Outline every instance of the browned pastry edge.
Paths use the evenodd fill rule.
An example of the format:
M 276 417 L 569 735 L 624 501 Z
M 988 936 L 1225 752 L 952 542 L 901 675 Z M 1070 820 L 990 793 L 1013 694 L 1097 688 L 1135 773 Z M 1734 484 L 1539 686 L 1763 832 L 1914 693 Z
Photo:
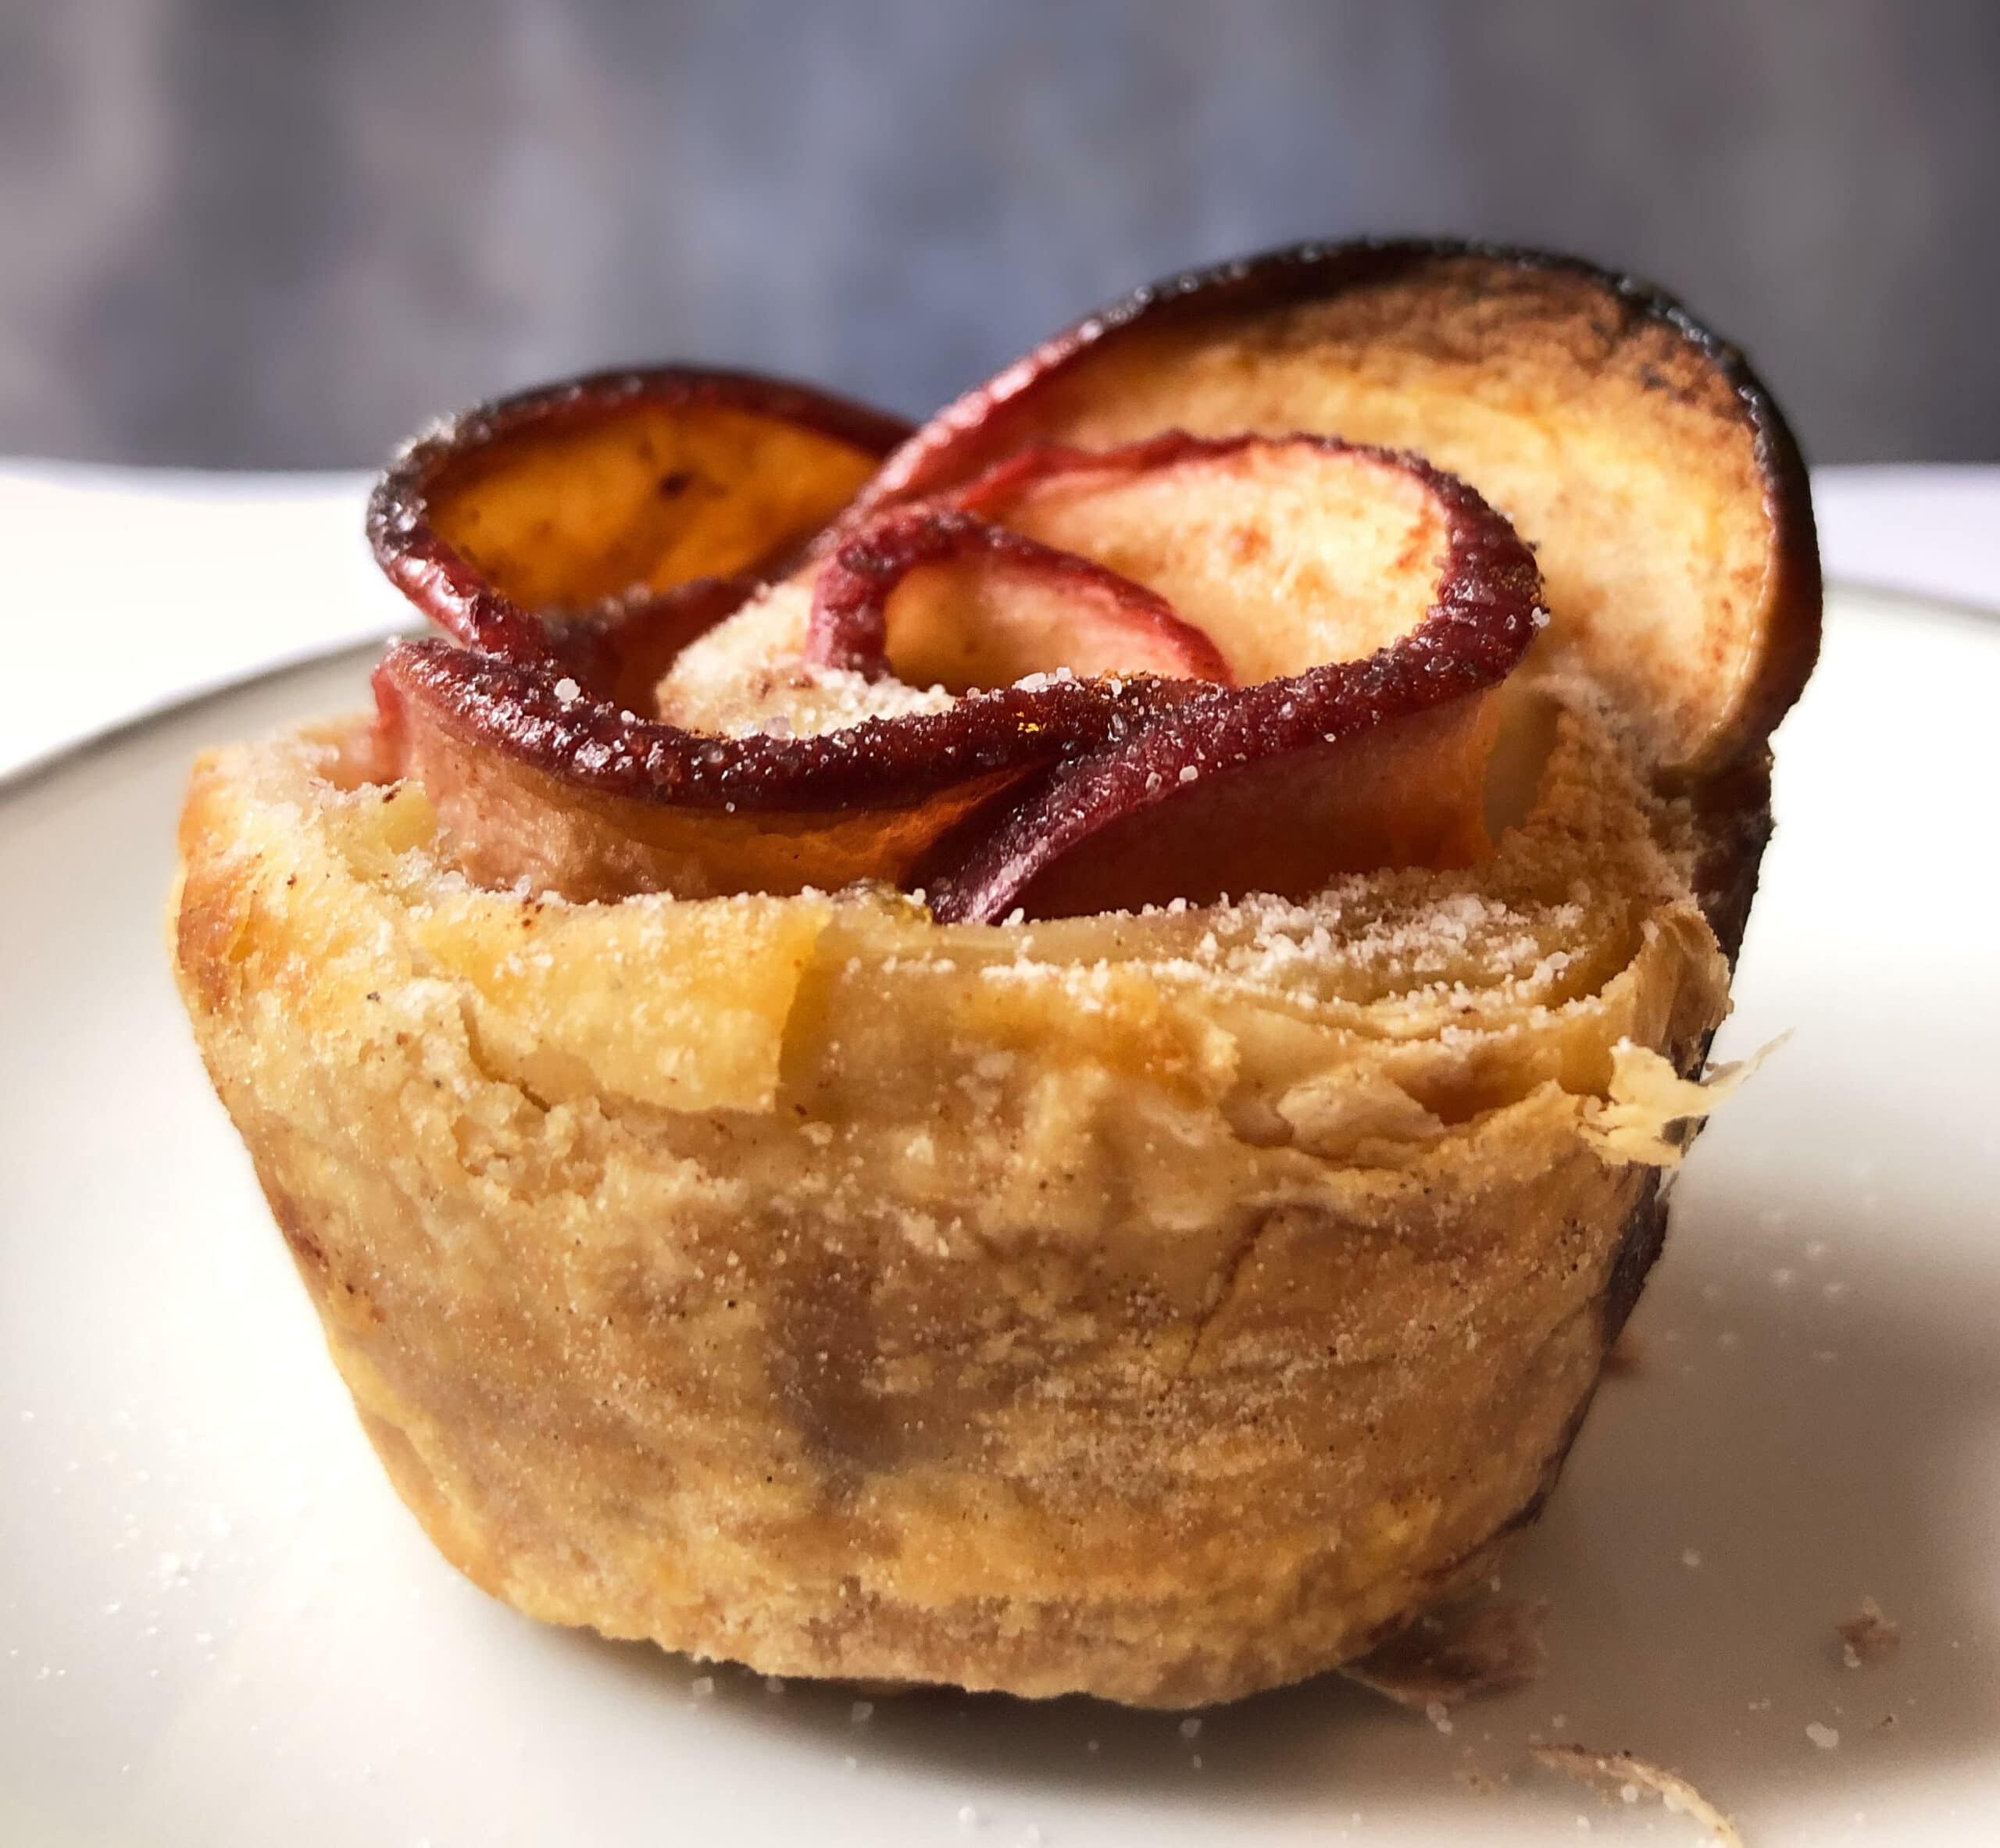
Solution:
M 1698 826 L 1708 845 L 1697 861 L 1697 891 L 1733 977 L 1759 879 L 1762 854 L 1773 832 L 1769 751 L 1706 786 L 1708 801 L 1698 809 Z M 1641 1198 L 1629 1213 L 1602 1300 L 1602 1347 L 1608 1357 L 1636 1308 L 1650 1272 L 1664 1250 L 1672 1208 L 1666 1175 L 1655 1168 L 1645 1176 Z M 1537 1492 L 1495 1538 L 1519 1532 L 1538 1518 L 1595 1400 L 1594 1385 L 1549 1463 Z M 1705 1068 L 1715 1034 L 1712 1029 L 1680 1067 L 1683 1077 L 1697 1078 Z M 1684 1127 L 1690 1145 L 1705 1124 L 1691 1122 Z

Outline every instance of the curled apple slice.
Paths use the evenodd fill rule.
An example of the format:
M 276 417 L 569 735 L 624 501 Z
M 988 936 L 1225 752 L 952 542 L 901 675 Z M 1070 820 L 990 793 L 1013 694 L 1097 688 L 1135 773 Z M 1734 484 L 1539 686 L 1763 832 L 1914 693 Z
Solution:
M 784 829 L 730 823 L 732 797 L 716 795 L 715 827 L 688 840 L 645 804 L 579 775 L 586 763 L 604 772 L 634 762 L 628 743 L 614 751 L 604 737 L 605 716 L 647 711 L 654 685 L 677 652 L 745 601 L 760 572 L 795 552 L 838 510 L 908 426 L 805 387 L 741 375 L 668 368 L 605 374 L 525 393 L 444 423 L 407 447 L 377 486 L 369 510 L 369 536 L 384 573 L 463 647 L 395 644 L 377 673 L 378 750 L 387 773 L 416 776 L 431 794 L 466 872 L 496 883 L 523 878 L 583 897 L 670 886 L 705 891 L 774 879 L 776 890 L 897 857 L 905 832 L 921 844 L 963 810 L 970 797 L 955 797 L 920 825 L 912 815 L 795 832 L 820 837 L 819 851 L 788 852 Z M 597 719 L 596 732 L 566 708 L 580 701 Z
M 1265 672 L 1255 685 L 1209 691 L 1163 710 L 1124 737 L 1064 763 L 997 821 L 984 816 L 940 847 L 923 870 L 935 912 L 946 919 L 1065 915 L 1257 890 L 1302 897 L 1337 872 L 1386 865 L 1464 863 L 1483 849 L 1485 773 L 1497 721 L 1488 697 L 1523 658 L 1541 620 L 1534 560 L 1506 523 L 1464 485 L 1416 458 L 1319 438 L 1196 440 L 1177 435 L 1106 455 L 1048 453 L 973 490 L 972 498 L 1044 530 L 1060 530 L 1154 587 L 1173 586 L 1179 607 L 1203 612 L 1226 656 Z
M 1448 486 L 1419 458 L 1313 436 L 1200 437 L 1177 430 L 1105 451 L 1036 444 L 951 497 L 1011 530 L 1141 583 L 1204 637 L 1221 662 L 1203 678 L 1245 685 L 1370 655 L 1405 633 L 1421 613 L 1447 551 L 1455 501 Z
M 1396 241 L 1304 246 L 1168 280 L 1085 319 L 938 415 L 889 459 L 852 512 L 858 521 L 905 499 L 935 500 L 1038 442 L 1108 448 L 1177 427 L 1207 435 L 1311 430 L 1416 451 L 1471 483 L 1536 548 L 1552 617 L 1548 658 L 1580 663 L 1618 700 L 1667 782 L 1697 781 L 1760 756 L 1766 734 L 1798 694 L 1817 652 L 1820 585 L 1806 476 L 1795 444 L 1770 394 L 1741 355 L 1659 291 L 1567 258 L 1452 243 Z
M 762 571 L 812 537 L 848 501 L 908 426 L 870 409 L 801 387 L 742 374 L 660 368 L 601 374 L 519 394 L 441 423 L 405 447 L 377 485 L 368 513 L 369 536 L 382 569 L 416 605 L 459 640 L 485 653 L 529 661 L 543 657 L 550 630 L 580 619 L 595 625 L 698 580 L 728 580 Z
M 1151 673 L 1170 679 L 1230 683 L 1229 666 L 1203 630 L 1181 620 L 1166 599 L 1127 576 L 960 510 L 917 509 L 892 513 L 849 537 L 818 571 L 806 648 L 808 659 L 877 679 L 891 674 L 913 685 L 941 684 L 957 692 L 1060 669 L 1082 677 Z
M 1169 683 L 1137 678 L 1112 689 L 1098 683 L 1055 680 L 1028 691 L 1003 688 L 956 701 L 946 711 L 873 719 L 820 735 L 723 737 L 649 720 L 586 694 L 573 679 L 429 640 L 392 644 L 374 678 L 384 772 L 412 777 L 423 787 L 447 831 L 455 863 L 478 883 L 555 890 L 581 901 L 659 890 L 688 897 L 836 888 L 866 878 L 902 884 L 941 837 L 985 803 L 1038 768 L 1117 739 L 1170 697 Z
M 576 901 L 606 900 L 655 890 L 695 898 L 748 890 L 781 893 L 902 876 L 940 835 L 1021 773 L 1004 758 L 1012 732 L 1002 727 L 998 767 L 991 750 L 894 767 L 852 741 L 733 740 L 710 761 L 702 740 L 672 728 L 620 719 L 609 706 L 552 692 L 546 677 L 430 642 L 394 645 L 375 676 L 386 753 L 397 771 L 421 785 L 448 833 L 455 864 L 477 883 L 557 891 Z M 678 800 L 659 800 L 659 790 L 678 785 Z

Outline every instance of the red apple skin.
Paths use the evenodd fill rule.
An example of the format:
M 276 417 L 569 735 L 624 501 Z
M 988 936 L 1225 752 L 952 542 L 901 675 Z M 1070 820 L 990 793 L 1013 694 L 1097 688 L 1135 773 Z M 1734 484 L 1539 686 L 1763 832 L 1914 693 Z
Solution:
M 969 564 L 1057 591 L 1069 600 L 1070 647 L 1057 663 L 1018 662 L 1000 677 L 1014 680 L 1047 665 L 1067 665 L 1082 675 L 1151 673 L 1172 679 L 1229 684 L 1233 678 L 1227 663 L 1203 631 L 1180 619 L 1166 601 L 1146 587 L 1073 553 L 1063 552 L 956 508 L 898 508 L 857 530 L 824 560 L 816 581 L 807 658 L 877 679 L 890 674 L 889 614 L 892 598 L 912 573 L 942 565 Z

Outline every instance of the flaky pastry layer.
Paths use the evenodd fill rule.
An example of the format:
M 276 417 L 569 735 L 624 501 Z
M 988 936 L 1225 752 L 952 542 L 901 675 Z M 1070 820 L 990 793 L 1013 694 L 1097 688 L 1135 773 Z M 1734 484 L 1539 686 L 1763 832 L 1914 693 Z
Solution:
M 1267 900 L 1020 925 L 938 926 L 919 901 L 886 891 L 584 904 L 480 889 L 445 869 L 435 819 L 419 786 L 371 784 L 361 722 L 215 754 L 198 768 L 182 826 L 175 964 L 202 1051 L 323 1318 L 331 1350 L 395 1484 L 445 1554 L 484 1588 L 532 1615 L 784 1674 L 953 1684 L 1178 1707 L 1233 1697 L 1335 1665 L 1467 1579 L 1546 1493 L 1660 1233 L 1657 1168 L 1627 1160 L 1634 1048 L 1690 1073 L 1727 1007 L 1727 970 L 1674 829 L 1586 705 L 1563 708 L 1531 804 L 1477 871 L 1356 875 L 1303 904 Z

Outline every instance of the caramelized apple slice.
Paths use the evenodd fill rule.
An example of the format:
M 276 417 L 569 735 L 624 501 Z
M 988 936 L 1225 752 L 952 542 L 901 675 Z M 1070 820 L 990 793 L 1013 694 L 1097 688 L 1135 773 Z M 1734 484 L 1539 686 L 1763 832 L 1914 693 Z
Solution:
M 1200 438 L 1178 430 L 1105 451 L 1038 444 L 961 490 L 953 498 L 1006 526 L 1144 583 L 1222 655 L 1227 669 L 1203 677 L 1249 684 L 1370 654 L 1408 632 L 1427 609 L 1447 547 L 1447 507 L 1432 473 L 1415 459 L 1316 437 Z
M 1203 439 L 1173 432 L 1107 451 L 1035 445 L 951 495 L 949 507 L 917 507 L 880 517 L 845 540 L 819 570 L 807 653 L 824 664 L 957 688 L 1065 667 L 1080 676 L 1145 672 L 1229 684 L 1253 683 L 1371 653 L 1408 631 L 1424 609 L 1434 581 L 1425 567 L 1445 553 L 1445 509 L 1426 471 L 1408 458 L 1319 437 Z
M 1086 319 L 937 416 L 891 458 L 857 503 L 856 520 L 907 498 L 936 498 L 1036 442 L 1108 448 L 1178 427 L 1205 435 L 1313 431 L 1416 451 L 1472 483 L 1535 546 L 1552 615 L 1552 665 L 1578 662 L 1619 700 L 1670 780 L 1698 778 L 1759 755 L 1769 731 L 1796 697 L 1817 653 L 1820 576 L 1804 464 L 1778 410 L 1744 359 L 1662 294 L 1569 259 L 1449 243 L 1396 242 L 1303 247 L 1170 280 Z
M 825 665 L 962 691 L 1061 669 L 1084 678 L 1138 674 L 1229 683 L 1234 676 L 1212 641 L 1155 592 L 1073 551 L 1061 551 L 960 511 L 917 508 L 891 514 L 847 540 L 818 571 L 807 642 L 807 658 Z
M 867 408 L 796 386 L 745 375 L 670 368 L 598 376 L 509 398 L 441 425 L 409 446 L 384 476 L 370 501 L 369 534 L 384 571 L 420 609 L 466 644 L 516 659 L 538 658 L 545 650 L 544 625 L 596 612 L 613 600 L 645 600 L 698 579 L 726 580 L 762 571 L 799 547 L 840 510 L 908 426 Z
M 1130 751 L 1057 772 L 1039 800 L 1016 809 L 952 865 L 940 861 L 927 880 L 940 919 L 1059 918 L 1186 901 L 1201 905 L 1257 892 L 1303 900 L 1340 873 L 1391 866 L 1470 865 L 1490 848 L 1480 815 L 1497 719 L 1488 696 L 1483 695 L 1408 717 L 1374 722 L 1359 736 L 1327 742 L 1263 726 L 1269 713 L 1239 712 L 1218 736 L 1197 736 L 1170 727 Z M 1325 712 L 1356 691 L 1348 683 L 1315 690 Z
M 375 676 L 380 775 L 416 780 L 437 810 L 452 863 L 480 884 L 551 890 L 581 901 L 660 890 L 685 897 L 836 888 L 864 879 L 907 884 L 916 865 L 955 825 L 1038 768 L 1119 737 L 1171 697 L 1171 683 L 1138 678 L 1112 690 L 1097 683 L 1060 680 L 1027 692 L 1007 688 L 956 701 L 947 712 L 872 720 L 823 736 L 721 737 L 641 719 L 556 674 L 426 640 L 392 644 Z
M 464 419 L 413 446 L 379 486 L 371 508 L 370 537 L 391 579 L 466 647 L 405 644 L 392 648 L 376 680 L 384 773 L 415 776 L 431 795 L 457 863 L 473 877 L 591 898 L 662 888 L 689 895 L 899 879 L 938 837 L 1000 790 L 1062 755 L 1093 747 L 1158 703 L 1143 687 L 1111 693 L 1074 685 L 986 698 L 951 713 L 863 724 L 827 739 L 710 738 L 646 719 L 653 686 L 679 650 L 741 604 L 755 583 L 742 575 L 792 554 L 849 496 L 903 426 L 797 387 L 738 376 L 668 371 L 600 378 L 524 395 Z M 1179 633 L 1205 668 L 1198 637 L 1163 614 L 1154 626 Z M 1149 630 L 1152 653 L 1135 665 L 1181 658 Z
M 1166 709 L 1125 737 L 1056 768 L 1030 796 L 966 826 L 934 854 L 923 874 L 940 918 L 992 919 L 1015 908 L 1040 918 L 1262 890 L 1303 897 L 1338 872 L 1388 865 L 1464 863 L 1483 850 L 1486 770 L 1498 719 L 1488 697 L 1523 658 L 1541 619 L 1534 560 L 1506 523 L 1464 484 L 1414 458 L 1311 438 L 1200 443 L 1177 437 L 1152 447 L 1152 467 L 1127 472 L 1127 451 L 1095 465 L 1038 471 L 1042 482 L 1109 471 L 1156 491 L 1126 498 L 1096 533 L 1135 574 L 1152 581 L 1179 572 L 1189 595 L 1215 597 L 1241 626 L 1230 640 L 1282 671 L 1252 687 L 1209 691 Z

